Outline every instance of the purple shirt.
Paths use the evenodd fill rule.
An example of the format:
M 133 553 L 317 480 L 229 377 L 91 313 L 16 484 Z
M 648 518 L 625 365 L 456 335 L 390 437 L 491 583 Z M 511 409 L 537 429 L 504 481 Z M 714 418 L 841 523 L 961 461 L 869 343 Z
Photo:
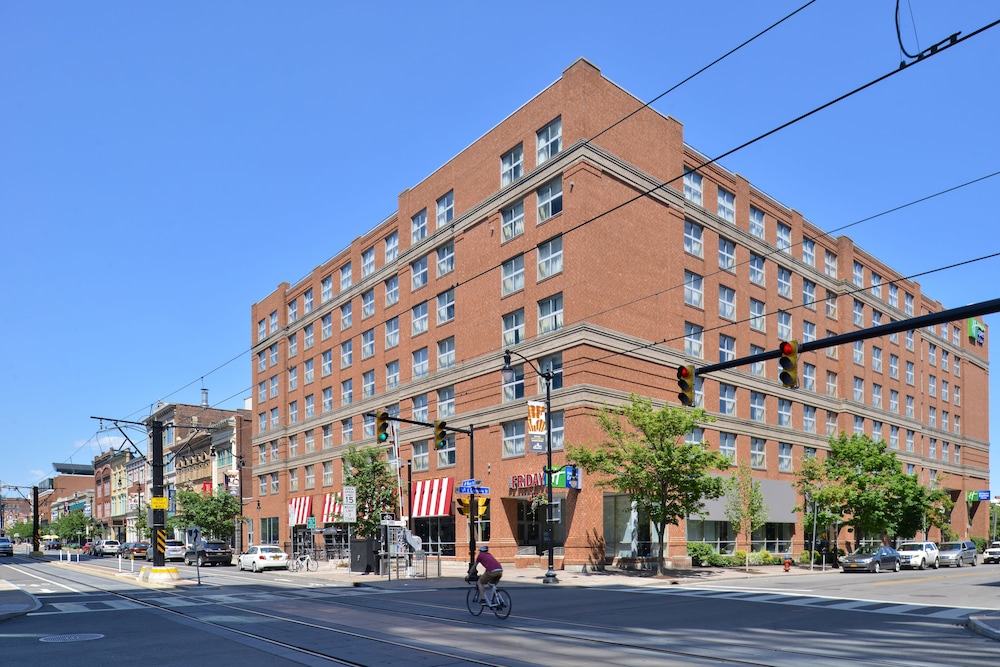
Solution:
M 502 567 L 498 561 L 488 552 L 479 552 L 479 553 L 476 559 L 476 564 L 482 564 L 487 572 L 502 571 Z

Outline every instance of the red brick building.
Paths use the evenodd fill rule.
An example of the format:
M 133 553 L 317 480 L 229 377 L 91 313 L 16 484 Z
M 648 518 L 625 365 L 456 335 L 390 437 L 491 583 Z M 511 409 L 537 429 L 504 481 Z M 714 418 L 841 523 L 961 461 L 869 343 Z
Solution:
M 475 468 L 471 470 L 469 436 L 452 433 L 444 449 L 434 449 L 430 427 L 399 424 L 399 460 L 410 463 L 413 509 L 402 507 L 429 549 L 462 555 L 469 535 L 465 518 L 455 513 L 454 485 L 470 476 L 491 489 L 481 536 L 503 561 L 537 565 L 544 540 L 532 501 L 540 495 L 545 452 L 533 452 L 525 424 L 527 402 L 544 400 L 545 388 L 537 371 L 551 369 L 554 465 L 564 464 L 563 443 L 591 443 L 601 436 L 592 415 L 596 407 L 625 401 L 632 392 L 676 403 L 675 369 L 777 349 L 780 339 L 807 341 L 945 309 L 919 288 L 845 237 L 832 238 L 793 210 L 717 164 L 698 169 L 708 159 L 684 143 L 682 123 L 645 107 L 615 126 L 643 105 L 581 59 L 554 83 L 398 199 L 397 210 L 295 285 L 285 283 L 252 307 L 254 448 L 252 489 L 261 509 L 253 518 L 262 542 L 306 544 L 315 538 L 307 526 L 336 528 L 335 502 L 342 487 L 342 454 L 350 444 L 375 446 L 374 412 L 382 409 L 408 420 L 475 429 Z M 800 389 L 782 388 L 774 361 L 699 377 L 697 401 L 719 418 L 699 435 L 738 460 L 748 460 L 763 481 L 770 522 L 755 538 L 755 548 L 801 549 L 803 537 L 793 482 L 803 456 L 824 451 L 831 433 L 860 431 L 886 441 L 922 483 L 944 485 L 963 500 L 967 491 L 988 488 L 988 350 L 984 336 L 970 338 L 968 322 L 953 323 L 799 356 Z M 555 525 L 556 566 L 649 554 L 656 544 L 647 522 L 631 511 L 629 498 L 606 493 L 584 475 L 581 489 L 555 488 L 560 518 Z M 705 515 L 669 531 L 669 555 L 683 555 L 688 538 L 731 549 L 733 536 L 719 503 L 709 503 Z M 961 535 L 986 535 L 987 510 L 958 502 L 952 524 Z M 505 348 L 513 350 L 516 379 L 506 384 L 500 376 Z

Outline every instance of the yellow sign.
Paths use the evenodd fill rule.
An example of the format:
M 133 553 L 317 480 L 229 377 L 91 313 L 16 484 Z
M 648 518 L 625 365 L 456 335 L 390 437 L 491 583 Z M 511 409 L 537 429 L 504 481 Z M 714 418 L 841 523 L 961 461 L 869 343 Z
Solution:
M 150 500 L 150 505 L 151 509 L 158 510 L 167 510 L 169 506 L 168 498 L 164 497 L 152 497 Z

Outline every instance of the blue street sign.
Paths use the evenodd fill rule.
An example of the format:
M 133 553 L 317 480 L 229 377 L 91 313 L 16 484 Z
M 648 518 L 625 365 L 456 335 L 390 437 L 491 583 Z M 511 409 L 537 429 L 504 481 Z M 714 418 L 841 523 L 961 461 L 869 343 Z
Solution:
M 470 495 L 490 495 L 490 487 L 470 486 L 461 485 L 455 489 L 455 494 Z
M 990 490 L 978 490 L 978 499 L 981 501 L 990 501 Z

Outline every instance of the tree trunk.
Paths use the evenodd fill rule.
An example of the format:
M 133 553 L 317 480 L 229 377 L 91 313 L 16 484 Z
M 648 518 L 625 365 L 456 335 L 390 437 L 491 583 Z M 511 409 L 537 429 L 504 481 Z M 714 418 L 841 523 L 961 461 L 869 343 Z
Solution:
M 666 523 L 658 526 L 659 545 L 657 563 L 657 574 L 661 576 L 666 576 L 665 559 L 665 552 L 664 547 L 666 540 Z

